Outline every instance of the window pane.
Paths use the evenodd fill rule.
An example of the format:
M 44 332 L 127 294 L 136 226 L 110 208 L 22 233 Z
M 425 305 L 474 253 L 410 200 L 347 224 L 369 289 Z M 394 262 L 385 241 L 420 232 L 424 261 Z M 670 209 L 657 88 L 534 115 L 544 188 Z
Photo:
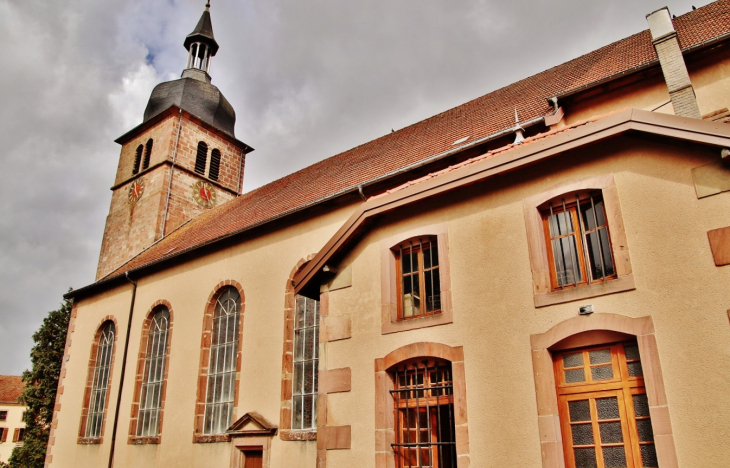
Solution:
M 638 394 L 633 396 L 633 400 L 635 415 L 638 417 L 649 416 L 649 407 L 647 398 L 645 394 Z
M 576 468 L 597 468 L 597 464 L 595 450 L 594 448 L 575 448 L 574 451 L 576 466 Z
M 621 423 L 617 421 L 618 422 L 610 422 L 600 423 L 599 426 L 601 437 L 601 442 L 604 444 L 615 443 L 619 443 L 623 442 L 623 437 L 622 432 Z
M 607 380 L 613 378 L 613 370 L 611 365 L 606 366 L 602 366 L 596 367 L 591 368 L 591 372 L 593 380 Z
M 606 468 L 625 468 L 627 465 L 625 454 L 625 450 L 624 446 L 616 446 L 614 447 L 603 447 L 604 464 Z
M 435 267 L 439 265 L 438 254 L 438 248 L 436 242 L 430 242 L 430 247 L 424 251 L 424 268 L 430 268 Z
M 629 373 L 629 377 L 630 376 L 634 377 L 643 376 L 643 371 L 642 366 L 640 361 L 635 362 L 627 363 Z
M 319 302 L 302 296 L 295 296 L 295 308 L 299 317 L 295 322 L 294 339 L 294 351 L 292 385 L 292 429 L 310 429 L 316 427 L 316 399 L 318 370 Z
M 576 263 L 578 258 L 578 253 L 575 238 L 574 236 L 564 237 L 565 238 L 556 239 L 552 240 L 554 258 L 555 262 L 556 274 L 559 286 L 563 286 L 582 281 L 582 276 L 580 270 L 580 266 Z
M 570 422 L 591 421 L 590 411 L 589 400 L 581 400 L 579 401 L 569 401 L 569 406 Z
M 602 398 L 596 399 L 596 406 L 599 420 L 612 419 L 618 419 L 619 417 L 618 401 L 616 397 L 611 397 L 607 398 Z
M 589 351 L 590 364 L 602 364 L 611 362 L 611 353 L 610 349 L 602 349 L 600 350 Z
M 636 360 L 640 359 L 638 345 L 624 345 L 625 354 L 627 360 Z
M 425 271 L 426 301 L 426 310 L 430 312 L 442 309 L 441 308 L 440 299 L 440 285 L 439 270 L 437 269 Z
M 639 434 L 639 440 L 643 442 L 653 441 L 654 439 L 653 434 L 653 430 L 652 425 L 650 419 L 644 419 L 642 420 L 638 420 L 636 421 L 638 436 Z
M 584 369 L 580 368 L 580 369 L 565 370 L 565 379 L 566 383 L 571 383 L 584 382 L 585 378 Z
M 584 365 L 584 360 L 582 351 L 577 353 L 563 354 L 563 364 L 565 368 L 572 367 L 580 367 Z
M 656 452 L 655 447 L 652 443 L 648 445 L 641 445 L 640 448 L 642 461 L 644 468 L 657 468 L 658 464 Z
M 573 444 L 576 445 L 593 445 L 594 443 L 593 429 L 591 424 L 582 424 L 578 425 L 571 425 Z

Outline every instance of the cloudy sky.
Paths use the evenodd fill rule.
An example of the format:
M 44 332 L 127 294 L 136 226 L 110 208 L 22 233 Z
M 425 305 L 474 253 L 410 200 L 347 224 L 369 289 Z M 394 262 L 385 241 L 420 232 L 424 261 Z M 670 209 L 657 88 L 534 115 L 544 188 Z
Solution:
M 412 123 L 647 28 L 644 15 L 667 4 L 676 16 L 691 10 L 692 0 L 392 0 L 212 0 L 212 23 L 221 48 L 211 67 L 212 78 L 237 111 L 236 136 L 257 149 L 247 160 L 244 189 L 248 191 L 312 163 Z M 201 15 L 206 0 L 0 0 L 0 35 L 3 39 L 0 93 L 0 374 L 18 374 L 28 367 L 32 336 L 49 310 L 56 309 L 68 287 L 78 288 L 93 282 L 119 151 L 114 139 L 140 123 L 149 93 L 157 82 L 178 78 L 187 56 L 182 43 Z M 698 7 L 710 2 L 702 0 L 693 2 Z

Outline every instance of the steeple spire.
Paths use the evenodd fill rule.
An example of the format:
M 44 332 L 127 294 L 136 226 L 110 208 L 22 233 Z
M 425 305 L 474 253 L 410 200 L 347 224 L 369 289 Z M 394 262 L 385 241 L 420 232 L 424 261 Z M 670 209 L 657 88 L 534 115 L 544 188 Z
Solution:
M 208 1 L 201 17 L 194 30 L 185 38 L 184 45 L 188 52 L 188 57 L 186 70 L 193 69 L 201 70 L 207 74 L 210 68 L 210 63 L 211 57 L 215 56 L 219 47 L 214 37 L 210 12 L 210 1 Z

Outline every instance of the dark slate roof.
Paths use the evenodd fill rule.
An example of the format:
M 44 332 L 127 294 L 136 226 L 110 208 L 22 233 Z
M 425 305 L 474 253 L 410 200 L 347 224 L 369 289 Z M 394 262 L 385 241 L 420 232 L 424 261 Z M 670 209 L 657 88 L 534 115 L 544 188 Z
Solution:
M 153 90 L 144 114 L 144 123 L 173 106 L 177 106 L 181 109 L 190 113 L 219 130 L 235 138 L 234 130 L 236 117 L 234 109 L 216 86 L 193 78 L 183 78 L 176 80 L 162 83 L 156 86 Z
M 207 7 L 206 8 L 193 32 L 186 36 L 184 44 L 185 48 L 189 50 L 191 44 L 197 42 L 202 42 L 208 44 L 211 49 L 211 55 L 213 56 L 216 54 L 219 47 L 214 37 L 210 13 Z

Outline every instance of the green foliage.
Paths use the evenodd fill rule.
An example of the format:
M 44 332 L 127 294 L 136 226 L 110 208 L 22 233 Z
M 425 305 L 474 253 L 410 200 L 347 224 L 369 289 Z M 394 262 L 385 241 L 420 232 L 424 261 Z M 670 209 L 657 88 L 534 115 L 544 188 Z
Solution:
M 49 313 L 38 330 L 33 336 L 35 345 L 31 351 L 32 370 L 23 372 L 24 391 L 19 400 L 28 407 L 24 421 L 26 425 L 24 444 L 14 449 L 8 463 L 8 468 L 43 468 L 58 384 L 62 363 L 71 310 L 71 303 L 65 299 L 60 308 Z

